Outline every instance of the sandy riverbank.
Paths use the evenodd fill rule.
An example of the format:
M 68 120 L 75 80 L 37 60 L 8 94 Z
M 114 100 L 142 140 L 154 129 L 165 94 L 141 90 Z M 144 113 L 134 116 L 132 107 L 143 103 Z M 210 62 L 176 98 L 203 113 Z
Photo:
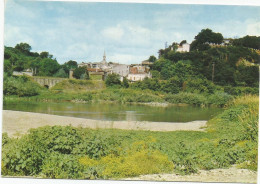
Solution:
M 172 174 L 159 174 L 143 175 L 138 177 L 130 178 L 126 178 L 122 180 L 133 180 L 138 181 L 142 180 L 151 181 L 176 181 L 181 182 L 185 181 L 194 182 L 220 182 L 241 183 L 257 183 L 257 172 L 248 170 L 246 169 L 239 169 L 234 166 L 233 167 L 226 169 L 215 169 L 207 171 L 205 170 L 200 170 L 199 173 L 195 174 L 180 176 L 182 175 Z
M 13 136 L 26 133 L 30 128 L 35 128 L 50 125 L 48 126 L 61 125 L 65 126 L 70 125 L 75 127 L 92 128 L 90 129 L 105 128 L 121 129 L 132 130 L 140 130 L 161 131 L 175 131 L 180 130 L 199 131 L 203 131 L 203 129 L 206 125 L 206 121 L 196 121 L 185 123 L 177 123 L 155 122 L 149 122 L 127 121 L 108 121 L 94 120 L 81 118 L 53 115 L 37 113 L 16 111 L 3 110 L 3 123 L 2 127 L 3 132 L 7 132 L 9 136 Z

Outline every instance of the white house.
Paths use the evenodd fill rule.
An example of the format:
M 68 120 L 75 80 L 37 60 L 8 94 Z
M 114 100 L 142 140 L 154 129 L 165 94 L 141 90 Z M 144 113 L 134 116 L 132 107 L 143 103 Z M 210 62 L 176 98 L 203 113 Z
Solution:
M 124 76 L 125 78 L 129 73 L 130 66 L 129 65 L 121 64 L 116 64 L 118 65 L 113 65 L 111 71 L 113 73 L 120 75 L 121 79 L 122 81 Z
M 178 47 L 176 51 L 179 52 L 189 52 L 190 50 L 190 44 L 186 43 L 185 43 L 183 44 L 181 45 L 183 46 L 178 46 Z
M 151 78 L 151 74 L 149 73 L 140 73 L 136 74 L 128 74 L 127 78 L 128 80 L 133 82 L 140 81 L 144 80 L 146 77 L 149 78 Z

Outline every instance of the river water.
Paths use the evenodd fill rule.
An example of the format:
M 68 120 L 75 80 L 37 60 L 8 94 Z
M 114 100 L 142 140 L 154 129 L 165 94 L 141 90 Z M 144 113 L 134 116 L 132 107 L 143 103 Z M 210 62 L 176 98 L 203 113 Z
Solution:
M 9 110 L 33 112 L 58 115 L 91 119 L 99 120 L 122 121 L 142 121 L 165 122 L 188 122 L 198 120 L 208 120 L 219 113 L 223 111 L 223 109 L 214 107 L 204 108 L 197 107 L 191 106 L 180 106 L 158 107 L 142 105 L 123 104 L 111 103 L 92 103 L 88 104 L 76 103 L 63 103 L 23 102 L 16 103 L 5 103 L 3 107 L 4 110 Z

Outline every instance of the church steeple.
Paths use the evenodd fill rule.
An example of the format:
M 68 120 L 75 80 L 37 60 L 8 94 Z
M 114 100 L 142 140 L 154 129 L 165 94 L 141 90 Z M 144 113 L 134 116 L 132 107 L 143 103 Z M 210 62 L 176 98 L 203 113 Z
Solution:
M 105 65 L 106 63 L 106 54 L 104 50 L 103 61 L 102 61 Z

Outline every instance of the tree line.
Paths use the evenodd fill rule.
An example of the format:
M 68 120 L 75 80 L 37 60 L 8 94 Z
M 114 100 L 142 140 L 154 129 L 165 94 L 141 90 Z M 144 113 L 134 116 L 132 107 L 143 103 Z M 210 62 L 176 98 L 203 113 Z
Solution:
M 54 77 L 69 78 L 69 72 L 72 68 L 74 71 L 73 76 L 78 79 L 82 78 L 86 79 L 89 78 L 88 71 L 83 67 L 79 67 L 76 61 L 71 60 L 63 64 L 59 64 L 55 57 L 53 59 L 53 55 L 46 51 L 40 53 L 36 52 L 31 52 L 31 46 L 26 43 L 20 43 L 13 47 L 5 47 L 4 52 L 4 72 L 10 76 L 15 71 L 24 71 L 28 69 L 32 71 L 35 76 L 47 76 Z

